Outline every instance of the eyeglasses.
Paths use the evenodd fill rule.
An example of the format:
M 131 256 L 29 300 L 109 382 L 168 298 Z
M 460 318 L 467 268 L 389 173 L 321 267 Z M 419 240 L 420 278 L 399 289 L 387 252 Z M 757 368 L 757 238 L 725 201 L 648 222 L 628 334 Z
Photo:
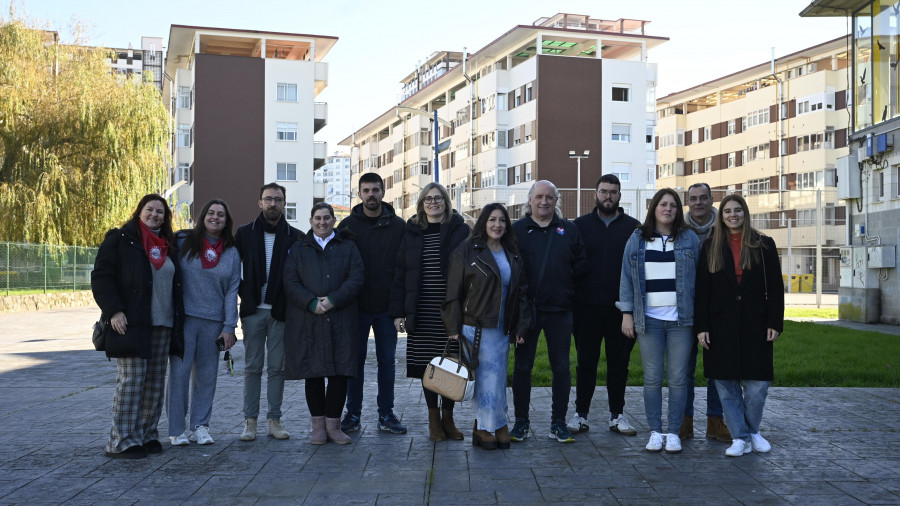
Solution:
M 597 193 L 602 196 L 606 196 L 608 195 L 615 196 L 619 194 L 619 190 L 611 190 L 599 189 L 601 190 L 597 190 Z
M 280 197 L 265 197 L 261 200 L 267 204 L 271 204 L 273 203 L 277 204 L 281 204 L 284 203 L 285 199 Z
M 423 200 L 424 203 L 429 204 L 433 203 L 438 204 L 442 203 L 444 201 L 444 197 L 439 195 L 437 196 L 426 196 Z

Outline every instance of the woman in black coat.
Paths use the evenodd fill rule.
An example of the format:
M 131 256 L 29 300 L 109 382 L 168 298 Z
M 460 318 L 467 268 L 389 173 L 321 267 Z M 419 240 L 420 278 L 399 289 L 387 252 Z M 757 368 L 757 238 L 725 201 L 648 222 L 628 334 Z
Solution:
M 143 458 L 149 453 L 162 452 L 157 427 L 162 408 L 168 354 L 183 356 L 183 312 L 180 276 L 171 223 L 172 214 L 164 198 L 152 193 L 142 198 L 129 221 L 120 228 L 108 231 L 99 248 L 91 276 L 93 295 L 102 312 L 101 318 L 108 321 L 113 331 L 107 335 L 105 345 L 106 357 L 117 359 L 117 380 L 112 409 L 113 420 L 106 447 L 106 455 L 112 458 Z
M 697 271 L 695 311 L 695 328 L 700 345 L 704 348 L 704 371 L 707 378 L 714 379 L 723 407 L 725 420 L 733 438 L 733 445 L 726 451 L 726 455 L 736 457 L 753 451 L 768 452 L 772 446 L 758 433 L 768 388 L 773 378 L 773 344 L 783 330 L 784 300 L 780 262 L 774 241 L 751 227 L 749 210 L 745 201 L 739 194 L 725 196 L 720 205 L 713 234 L 702 246 Z
M 285 264 L 283 284 L 288 303 L 284 336 L 285 348 L 285 379 L 292 380 L 305 379 L 305 391 L 312 424 L 311 444 L 324 444 L 328 441 L 346 444 L 352 441 L 340 428 L 340 417 L 346 395 L 348 378 L 355 376 L 357 358 L 354 337 L 357 333 L 357 296 L 363 284 L 364 268 L 361 256 L 354 242 L 342 236 L 340 230 L 334 230 L 335 217 L 332 206 L 326 203 L 318 203 L 312 207 L 310 222 L 311 228 L 304 239 L 291 247 Z
M 389 312 L 398 331 L 407 333 L 407 377 L 421 379 L 431 359 L 442 354 L 448 338 L 448 333 L 441 318 L 441 306 L 445 299 L 450 255 L 469 234 L 470 229 L 459 214 L 453 211 L 447 190 L 439 183 L 430 183 L 421 190 L 416 207 L 418 213 L 409 220 L 400 245 L 391 293 Z M 432 440 L 441 441 L 448 438 L 462 440 L 464 435 L 456 428 L 453 416 L 454 401 L 443 398 L 439 410 L 438 395 L 428 390 L 423 390 L 429 411 L 429 431 Z

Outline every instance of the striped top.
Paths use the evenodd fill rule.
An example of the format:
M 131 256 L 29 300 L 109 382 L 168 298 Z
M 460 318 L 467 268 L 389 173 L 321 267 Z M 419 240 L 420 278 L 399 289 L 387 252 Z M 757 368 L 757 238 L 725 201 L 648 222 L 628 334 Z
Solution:
M 446 280 L 441 272 L 440 261 L 440 224 L 430 224 L 423 236 L 422 266 L 419 296 L 416 309 L 416 328 L 413 335 L 408 336 L 407 351 L 408 376 L 419 377 L 424 373 L 425 368 L 432 358 L 441 355 L 447 340 L 447 333 L 441 315 L 441 306 L 446 296 Z
M 660 320 L 669 321 L 678 321 L 676 283 L 677 274 L 674 247 L 674 240 L 670 240 L 671 236 L 662 236 L 657 233 L 653 240 L 645 244 L 645 276 L 647 303 L 645 310 L 646 316 Z
M 268 286 L 267 283 L 270 273 L 270 269 L 273 253 L 276 234 L 274 233 L 264 232 L 264 242 L 265 256 L 266 276 L 265 281 L 261 289 L 260 302 L 257 308 L 264 309 L 270 309 L 272 308 L 271 304 L 265 303 L 266 295 Z

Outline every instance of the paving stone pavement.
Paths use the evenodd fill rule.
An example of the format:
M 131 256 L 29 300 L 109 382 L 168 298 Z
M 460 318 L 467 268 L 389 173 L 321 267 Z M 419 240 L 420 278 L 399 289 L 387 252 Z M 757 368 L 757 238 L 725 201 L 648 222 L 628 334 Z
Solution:
M 399 344 L 395 412 L 410 429 L 406 436 L 378 432 L 375 413 L 374 350 L 368 356 L 363 425 L 349 446 L 308 444 L 308 415 L 301 382 L 286 383 L 283 423 L 293 436 L 280 442 L 266 436 L 263 422 L 256 442 L 239 442 L 242 425 L 242 344 L 234 348 L 239 375 L 231 377 L 221 368 L 210 431 L 216 442 L 208 446 L 171 447 L 164 436 L 164 453 L 135 461 L 109 460 L 102 451 L 110 423 L 109 408 L 114 389 L 115 364 L 90 348 L 90 327 L 100 311 L 92 308 L 0 315 L 0 504 L 495 504 L 499 503 L 642 504 L 900 504 L 900 393 L 899 389 L 771 388 L 763 423 L 763 433 L 773 445 L 771 453 L 725 458 L 726 444 L 705 440 L 703 417 L 698 417 L 695 438 L 684 442 L 683 454 L 652 454 L 642 450 L 648 437 L 640 387 L 628 387 L 625 410 L 640 434 L 629 438 L 605 430 L 606 391 L 599 386 L 594 397 L 593 430 L 577 435 L 575 444 L 560 444 L 548 438 L 550 388 L 535 388 L 532 398 L 532 437 L 505 450 L 487 451 L 472 447 L 468 433 L 465 441 L 431 442 L 427 434 L 427 412 L 418 381 L 405 378 L 404 339 Z M 461 403 L 455 417 L 461 427 L 468 427 L 473 417 L 470 403 Z M 705 388 L 696 389 L 698 413 L 705 403 Z M 161 436 L 167 435 L 165 414 L 160 422 Z

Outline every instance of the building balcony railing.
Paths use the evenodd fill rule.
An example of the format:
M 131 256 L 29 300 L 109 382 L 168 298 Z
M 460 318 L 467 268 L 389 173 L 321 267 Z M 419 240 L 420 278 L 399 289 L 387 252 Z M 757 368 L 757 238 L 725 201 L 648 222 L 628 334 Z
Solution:
M 325 165 L 327 159 L 328 153 L 327 142 L 314 142 L 313 153 L 313 170 L 317 169 Z

